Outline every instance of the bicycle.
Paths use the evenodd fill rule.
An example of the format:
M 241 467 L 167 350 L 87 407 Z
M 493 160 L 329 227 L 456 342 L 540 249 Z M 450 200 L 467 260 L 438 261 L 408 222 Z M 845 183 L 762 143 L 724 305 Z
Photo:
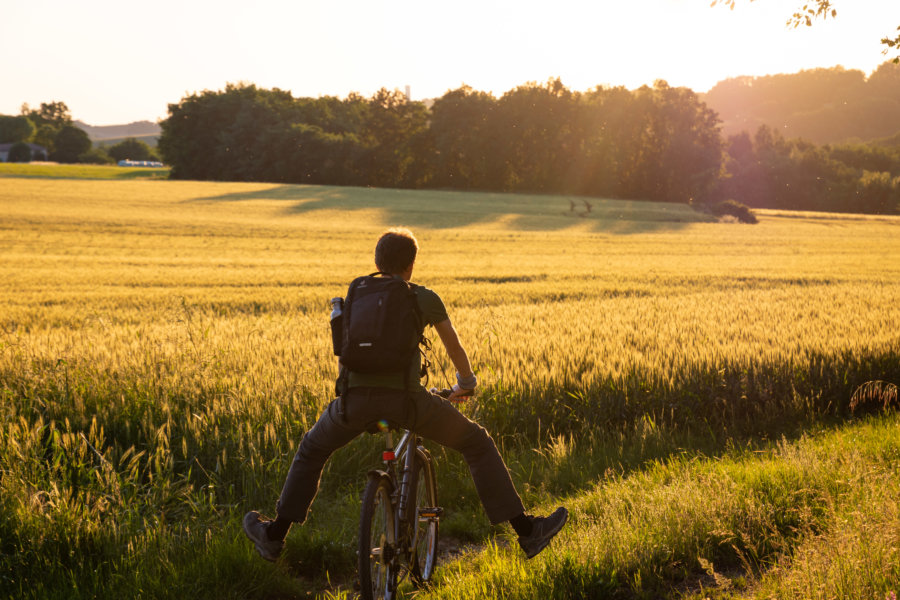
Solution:
M 410 430 L 404 429 L 400 440 L 394 447 L 391 429 L 384 427 L 386 449 L 381 455 L 386 467 L 369 471 L 362 502 L 359 532 L 358 569 L 360 590 L 363 600 L 393 600 L 401 583 L 408 577 L 416 588 L 426 587 L 431 580 L 437 561 L 438 529 L 443 509 L 437 505 L 437 490 L 433 457 L 422 444 L 422 439 Z M 452 390 L 440 390 L 439 394 L 447 398 Z

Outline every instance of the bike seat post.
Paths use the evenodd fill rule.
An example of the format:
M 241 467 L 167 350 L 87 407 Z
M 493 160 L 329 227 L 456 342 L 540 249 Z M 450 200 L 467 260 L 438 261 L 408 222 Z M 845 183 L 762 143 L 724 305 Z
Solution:
M 392 433 L 389 429 L 385 431 L 385 449 L 382 454 L 382 457 L 386 465 L 390 465 L 396 457 L 395 457 L 393 448 Z

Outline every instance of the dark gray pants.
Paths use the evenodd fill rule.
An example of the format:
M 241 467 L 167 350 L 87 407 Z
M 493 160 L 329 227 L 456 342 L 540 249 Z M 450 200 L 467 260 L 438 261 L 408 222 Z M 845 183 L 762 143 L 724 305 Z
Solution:
M 524 507 L 495 444 L 485 429 L 463 415 L 449 401 L 423 390 L 411 391 L 409 400 L 402 391 L 379 388 L 352 388 L 340 399 L 332 401 L 315 424 L 304 436 L 293 460 L 277 505 L 277 516 L 302 523 L 317 492 L 321 473 L 325 463 L 333 452 L 348 443 L 362 432 L 374 430 L 382 419 L 391 425 L 411 429 L 423 437 L 460 452 L 468 465 L 481 502 L 491 523 L 497 524 L 524 513 Z

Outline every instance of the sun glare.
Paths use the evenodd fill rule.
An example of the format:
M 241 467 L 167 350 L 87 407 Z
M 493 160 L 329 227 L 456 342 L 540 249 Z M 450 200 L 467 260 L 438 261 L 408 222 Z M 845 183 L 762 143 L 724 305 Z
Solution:
M 405 0 L 392 3 L 389 10 L 362 0 L 349 0 L 339 6 L 320 0 L 299 3 L 271 1 L 258 6 L 228 0 L 214 4 L 206 0 L 189 3 L 159 0 L 154 11 L 142 12 L 139 18 L 111 0 L 98 0 L 91 11 L 76 9 L 70 3 L 54 0 L 44 4 L 11 3 L 0 23 L 0 34 L 10 48 L 28 48 L 42 62 L 39 70 L 27 61 L 8 61 L 0 94 L 0 114 L 17 114 L 22 102 L 66 101 L 75 117 L 97 125 L 166 117 L 166 106 L 195 91 L 223 89 L 228 82 L 245 81 L 292 91 L 295 96 L 344 96 L 353 91 L 369 96 L 382 87 L 402 90 L 409 84 L 414 99 L 435 98 L 464 84 L 499 95 L 525 82 L 560 77 L 570 89 L 585 90 L 598 85 L 622 85 L 633 88 L 661 79 L 702 92 L 724 78 L 841 65 L 870 72 L 885 60 L 880 42 L 900 25 L 900 3 L 893 0 L 836 0 L 837 18 L 790 30 L 784 23 L 801 2 L 737 0 L 734 11 L 722 6 L 710 7 L 708 0 L 647 0 L 640 2 L 561 0 L 555 3 L 460 0 L 451 8 Z M 170 41 L 145 52 L 111 52 L 135 39 L 154 39 L 162 30 Z M 34 47 L 29 36 L 39 25 L 46 42 Z M 81 31 L 103 31 L 103 36 L 83 36 Z

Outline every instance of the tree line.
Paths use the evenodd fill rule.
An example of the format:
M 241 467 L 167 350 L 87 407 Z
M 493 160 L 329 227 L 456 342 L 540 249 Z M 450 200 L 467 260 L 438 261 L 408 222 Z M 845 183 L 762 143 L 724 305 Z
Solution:
M 352 93 L 348 98 L 295 98 L 287 91 L 229 84 L 224 91 L 195 93 L 169 106 L 169 117 L 163 121 L 159 149 L 174 178 L 566 194 L 689 203 L 704 207 L 730 200 L 753 207 L 881 213 L 896 213 L 900 202 L 900 153 L 896 146 L 858 145 L 820 146 L 801 140 L 788 140 L 769 126 L 725 137 L 718 116 L 691 89 L 671 87 L 663 81 L 634 90 L 601 87 L 585 92 L 570 91 L 557 79 L 542 84 L 528 83 L 498 97 L 463 86 L 427 104 L 411 101 L 398 91 L 381 90 L 368 98 Z
M 819 144 L 874 140 L 900 132 L 900 66 L 888 60 L 867 77 L 862 71 L 840 67 L 812 69 L 789 74 L 729 78 L 718 83 L 701 98 L 719 114 L 726 134 L 736 134 L 742 131 L 754 132 L 762 125 L 777 128 L 788 138 L 800 138 Z
M 252 85 L 229 85 L 224 91 L 196 93 L 169 107 L 169 116 L 163 123 L 158 147 L 174 178 L 261 181 L 390 187 L 564 193 L 683 202 L 706 197 L 717 180 L 724 154 L 716 116 L 692 91 L 661 82 L 632 91 L 621 88 L 600 88 L 584 93 L 569 91 L 558 79 L 542 84 L 525 84 L 498 97 L 466 87 L 450 91 L 429 106 L 408 100 L 401 92 L 382 89 L 370 98 L 351 94 L 345 101 L 330 97 L 294 99 L 288 91 L 260 89 Z
M 54 101 L 41 104 L 37 109 L 24 104 L 19 116 L 0 115 L 0 144 L 12 143 L 7 162 L 24 162 L 47 160 L 63 163 L 81 163 L 106 164 L 125 159 L 138 160 L 157 160 L 158 156 L 145 142 L 131 138 L 110 146 L 94 146 L 87 133 L 72 122 L 71 112 L 64 102 Z M 29 144 L 34 144 L 43 148 L 46 153 L 34 152 Z
M 253 85 L 228 85 L 224 91 L 196 93 L 169 107 L 169 117 L 163 121 L 159 149 L 174 178 L 568 194 L 687 203 L 731 212 L 740 218 L 748 213 L 733 202 L 752 207 L 893 214 L 900 204 L 900 136 L 863 144 L 820 145 L 783 136 L 778 129 L 761 124 L 756 130 L 724 136 L 718 114 L 690 89 L 670 87 L 663 81 L 631 91 L 618 86 L 574 93 L 557 80 L 517 87 L 499 97 L 463 86 L 429 103 L 413 102 L 400 92 L 383 89 L 368 98 L 353 93 L 347 98 L 295 98 L 287 91 L 260 89 Z M 74 125 L 64 102 L 50 102 L 32 110 L 26 105 L 18 117 L 0 116 L 0 143 L 31 141 L 48 148 L 51 161 L 104 163 L 122 159 L 155 160 L 158 156 L 142 141 L 130 139 L 109 148 L 93 148 L 86 133 Z M 43 157 L 18 157 L 11 150 L 9 160 L 39 159 Z
M 897 214 L 900 210 L 900 146 L 887 147 L 876 144 L 816 145 L 801 139 L 788 140 L 772 128 L 761 126 L 752 136 L 746 132 L 731 136 L 726 140 L 725 167 L 716 192 L 717 197 L 735 199 L 751 207 L 879 214 Z

